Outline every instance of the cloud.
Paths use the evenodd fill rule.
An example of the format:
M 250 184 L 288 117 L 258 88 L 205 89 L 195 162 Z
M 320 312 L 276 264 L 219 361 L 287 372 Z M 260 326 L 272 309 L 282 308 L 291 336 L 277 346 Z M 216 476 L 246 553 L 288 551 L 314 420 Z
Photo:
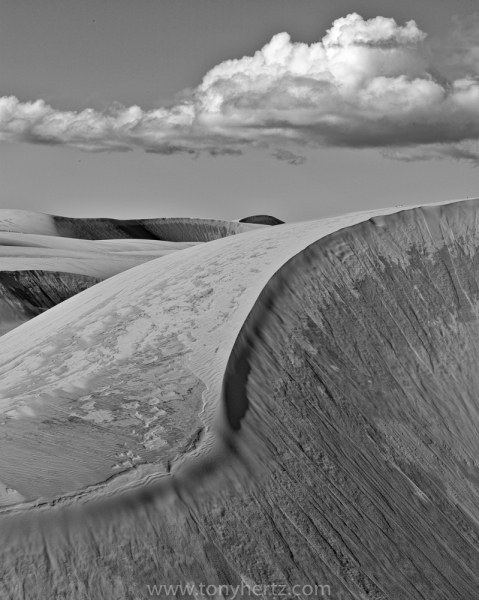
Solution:
M 455 21 L 454 30 L 445 40 L 445 44 L 455 44 L 456 50 L 447 63 L 440 48 L 430 49 L 425 35 L 412 20 L 400 26 L 392 19 L 379 16 L 368 21 L 354 13 L 335 21 L 321 41 L 310 45 L 292 41 L 288 33 L 280 33 L 254 55 L 223 62 L 209 71 L 199 86 L 182 95 L 174 106 L 145 111 L 137 106 L 127 107 L 116 106 L 104 113 L 88 109 L 81 112 L 58 111 L 41 100 L 21 104 L 15 97 L 0 97 L 0 140 L 70 146 L 89 151 L 125 151 L 140 147 L 147 152 L 165 155 L 178 154 L 238 155 L 247 147 L 274 147 L 273 157 L 291 164 L 300 164 L 306 160 L 293 150 L 320 147 L 377 148 L 386 156 L 403 160 L 446 158 L 479 162 L 479 16 L 466 24 Z
M 475 140 L 465 140 L 459 143 L 441 144 L 432 144 L 421 146 L 391 149 L 393 148 L 383 149 L 381 152 L 385 158 L 400 160 L 406 162 L 411 162 L 419 160 L 446 159 L 450 159 L 469 162 L 475 166 L 479 165 L 479 143 Z
M 289 150 L 285 149 L 278 149 L 271 153 L 275 158 L 288 164 L 295 166 L 304 164 L 307 160 L 305 156 L 300 155 L 296 154 Z

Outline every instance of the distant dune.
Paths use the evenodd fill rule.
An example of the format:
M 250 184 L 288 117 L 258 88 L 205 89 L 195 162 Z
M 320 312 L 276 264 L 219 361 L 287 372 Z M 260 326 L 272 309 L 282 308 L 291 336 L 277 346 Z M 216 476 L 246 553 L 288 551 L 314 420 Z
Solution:
M 24 233 L 0 233 L 0 270 L 33 270 L 60 271 L 104 279 L 143 263 L 195 245 L 197 242 L 168 242 L 157 240 L 137 240 L 131 239 L 94 241 Z
M 410 209 L 391 208 L 308 222 L 269 227 L 200 244 L 122 272 L 61 303 L 1 338 L 0 351 L 0 504 L 0 598 L 130 599 L 153 597 L 199 598 L 199 586 L 227 586 L 223 597 L 250 598 L 259 585 L 261 597 L 424 600 L 474 599 L 479 588 L 479 412 L 478 395 L 479 325 L 479 199 Z M 171 594 L 151 591 L 155 585 L 196 585 Z
M 239 220 L 240 223 L 245 223 L 260 224 L 273 226 L 285 223 L 275 217 L 268 215 L 254 215 L 256 216 L 251 216 Z
M 255 215 L 252 217 L 246 217 L 238 221 L 241 223 L 253 223 L 257 225 L 282 225 L 285 221 L 281 221 L 275 217 L 273 217 L 270 215 Z
M 106 218 L 74 218 L 17 210 L 5 210 L 0 210 L 0 231 L 9 232 L 37 234 L 56 236 L 87 240 L 131 239 L 145 239 L 178 242 L 205 242 L 252 230 L 260 226 L 254 224 L 220 220 L 179 218 L 163 218 L 128 220 L 121 220 Z

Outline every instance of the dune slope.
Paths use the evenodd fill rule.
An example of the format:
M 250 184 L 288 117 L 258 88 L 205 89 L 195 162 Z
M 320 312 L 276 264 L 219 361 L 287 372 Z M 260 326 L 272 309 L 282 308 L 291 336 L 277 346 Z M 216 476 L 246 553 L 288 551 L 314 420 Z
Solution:
M 378 211 L 268 229 L 223 239 L 142 265 L 91 288 L 5 336 L 0 365 L 5 423 L 0 444 L 0 469 L 5 507 L 0 521 L 2 598 L 151 598 L 154 584 L 228 585 L 226 596 L 251 597 L 246 587 L 260 584 L 263 598 L 323 596 L 346 599 L 473 599 L 479 584 L 478 428 L 477 377 L 479 281 L 477 275 L 479 201 L 470 201 L 404 211 Z M 71 407 L 84 407 L 77 418 L 86 426 L 109 411 L 113 418 L 102 422 L 102 436 L 114 447 L 132 424 L 115 425 L 115 407 L 132 401 L 140 417 L 146 414 L 150 395 L 166 399 L 161 390 L 182 396 L 183 409 L 163 405 L 170 419 L 162 434 L 182 425 L 181 440 L 144 459 L 143 464 L 101 486 L 110 459 L 108 442 L 95 466 L 79 447 L 67 450 L 64 463 L 48 469 L 48 454 L 56 456 Z M 2 479 L 12 461 L 11 447 L 30 440 L 22 461 Z M 56 422 L 57 429 L 38 434 L 41 420 Z M 118 387 L 97 389 L 114 372 Z M 176 597 L 199 597 L 198 588 L 176 593 Z M 139 434 L 148 437 L 150 426 L 139 418 Z M 30 467 L 40 449 L 45 458 Z M 35 504 L 12 504 L 24 498 Z
M 140 264 L 192 246 L 199 242 L 171 242 L 154 239 L 90 240 L 75 239 L 35 233 L 0 232 L 0 334 L 4 333 L 96 283 Z M 35 231 L 34 225 L 30 222 L 24 225 Z

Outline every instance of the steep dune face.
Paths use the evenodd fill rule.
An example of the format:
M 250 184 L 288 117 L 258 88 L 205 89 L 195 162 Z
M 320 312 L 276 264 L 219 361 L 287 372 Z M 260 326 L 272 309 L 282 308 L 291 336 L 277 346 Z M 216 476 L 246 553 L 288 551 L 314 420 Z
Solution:
M 170 218 L 168 219 L 147 219 L 141 221 L 142 225 L 159 239 L 163 240 L 172 241 L 206 242 L 250 231 L 263 226 L 259 224 L 242 223 L 227 221 L 203 219 Z
M 128 220 L 119 220 L 103 218 L 71 218 L 54 216 L 53 218 L 60 236 L 93 240 L 102 240 L 128 238 L 160 240 L 175 242 L 206 242 L 251 230 L 252 226 L 228 221 L 201 219 L 175 218 L 167 218 Z
M 0 272 L 0 336 L 5 333 L 67 299 L 99 282 L 100 279 L 83 275 L 68 273 L 43 271 L 39 270 L 35 271 L 24 270 L 16 271 Z
M 387 215 L 386 211 L 273 228 L 215 242 L 136 268 L 69 300 L 4 338 L 0 368 L 4 412 L 14 411 L 0 441 L 1 473 L 8 468 L 8 448 L 13 438 L 27 440 L 33 458 L 43 443 L 34 421 L 50 410 L 59 428 L 45 432 L 51 445 L 61 438 L 61 413 L 96 386 L 117 359 L 134 368 L 119 374 L 118 391 L 133 381 L 129 394 L 140 398 L 142 376 L 152 374 L 154 353 L 195 375 L 203 393 L 202 411 L 190 401 L 191 433 L 201 420 L 204 431 L 167 473 L 151 466 L 127 471 L 114 487 L 100 486 L 40 507 L 6 508 L 0 522 L 0 590 L 5 598 L 119 598 L 168 597 L 165 590 L 151 593 L 153 585 L 197 584 L 176 597 L 198 597 L 200 587 L 226 585 L 223 597 L 247 598 L 256 593 L 247 587 L 258 585 L 264 598 L 324 596 L 345 599 L 473 599 L 479 586 L 479 471 L 477 378 L 479 278 L 478 200 Z M 3 504 L 26 497 L 30 476 L 15 486 L 15 469 L 10 469 Z M 172 382 L 170 367 L 156 370 L 152 390 Z M 44 377 L 60 352 L 71 355 L 63 370 Z M 46 464 L 37 463 L 44 480 L 55 482 Z M 163 352 L 167 335 L 182 346 Z M 69 456 L 86 472 L 77 448 Z M 89 411 L 102 411 L 100 391 Z M 107 354 L 105 349 L 112 340 L 120 349 Z M 33 364 L 41 349 L 45 357 Z M 104 422 L 102 436 L 110 435 Z
M 125 221 L 103 218 L 71 218 L 59 216 L 54 216 L 53 219 L 59 235 L 63 237 L 84 239 L 88 240 L 125 239 L 131 238 L 158 239 L 138 222 L 134 221 Z
M 239 340 L 224 384 L 231 427 L 246 429 L 245 454 L 262 446 L 268 459 L 268 484 L 255 490 L 283 525 L 279 527 L 293 557 L 303 556 L 301 566 L 306 580 L 330 581 L 333 573 L 342 580 L 354 598 L 473 598 L 479 582 L 476 566 L 479 562 L 479 430 L 478 321 L 479 298 L 478 205 L 464 204 L 435 209 L 420 209 L 370 221 L 321 240 L 290 261 L 268 284 Z M 242 411 L 246 415 L 243 423 L 237 420 Z

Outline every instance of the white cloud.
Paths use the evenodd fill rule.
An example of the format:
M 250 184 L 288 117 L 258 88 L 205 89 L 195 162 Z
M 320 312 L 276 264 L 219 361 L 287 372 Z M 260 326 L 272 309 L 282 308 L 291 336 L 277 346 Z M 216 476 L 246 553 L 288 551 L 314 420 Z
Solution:
M 378 17 L 366 21 L 355 13 L 335 21 L 320 42 L 310 45 L 292 41 L 287 33 L 280 33 L 252 56 L 223 62 L 208 72 L 199 86 L 175 106 L 145 112 L 139 107 L 115 107 L 105 114 L 89 109 L 79 112 L 58 111 L 43 102 L 20 103 L 15 97 L 0 98 L 0 140 L 66 145 L 93 151 L 124 151 L 138 147 L 161 154 L 185 153 L 236 154 L 249 145 L 275 148 L 274 157 L 292 164 L 301 164 L 305 159 L 290 150 L 294 147 L 377 147 L 387 156 L 406 160 L 449 157 L 479 162 L 479 72 L 475 58 L 479 55 L 479 28 L 467 27 L 468 46 L 459 49 L 449 70 L 457 75 L 456 79 L 440 76 L 423 33 L 412 20 L 401 26 L 392 19 Z

